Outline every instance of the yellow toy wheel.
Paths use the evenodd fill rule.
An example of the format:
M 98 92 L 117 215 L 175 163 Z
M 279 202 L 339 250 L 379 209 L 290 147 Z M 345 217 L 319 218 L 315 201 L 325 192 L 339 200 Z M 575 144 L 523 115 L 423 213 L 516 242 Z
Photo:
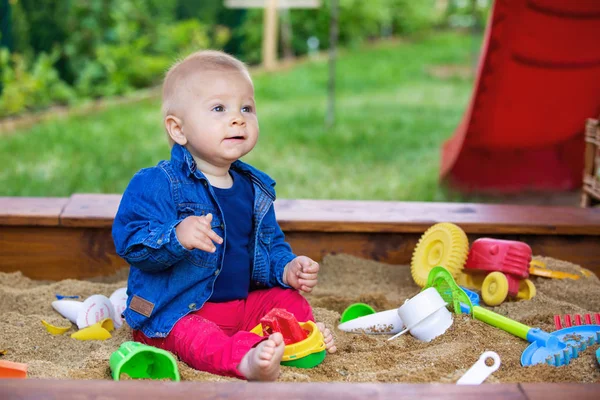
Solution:
M 429 228 L 421 237 L 413 253 L 411 264 L 411 274 L 416 284 L 422 287 L 426 284 L 429 273 L 435 266 L 441 266 L 447 269 L 455 279 L 464 266 L 469 249 L 469 245 L 467 236 L 461 228 L 451 223 L 438 223 Z
M 536 294 L 536 290 L 535 286 L 532 281 L 528 279 L 524 279 L 519 282 L 519 288 L 517 296 L 518 299 L 529 300 L 533 298 Z
M 490 306 L 496 306 L 502 303 L 507 298 L 509 286 L 507 277 L 501 272 L 496 271 L 487 275 L 483 282 L 481 290 L 483 301 Z

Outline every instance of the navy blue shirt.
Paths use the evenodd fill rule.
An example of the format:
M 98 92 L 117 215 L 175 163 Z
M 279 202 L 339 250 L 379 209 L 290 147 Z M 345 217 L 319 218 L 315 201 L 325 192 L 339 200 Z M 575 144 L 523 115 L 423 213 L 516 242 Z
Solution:
M 247 177 L 231 169 L 230 173 L 233 179 L 233 186 L 227 190 L 212 186 L 224 216 L 226 244 L 222 270 L 215 281 L 213 293 L 208 302 L 222 302 L 247 298 L 250 286 L 251 266 L 249 243 L 252 232 L 252 222 L 254 195 L 252 183 Z

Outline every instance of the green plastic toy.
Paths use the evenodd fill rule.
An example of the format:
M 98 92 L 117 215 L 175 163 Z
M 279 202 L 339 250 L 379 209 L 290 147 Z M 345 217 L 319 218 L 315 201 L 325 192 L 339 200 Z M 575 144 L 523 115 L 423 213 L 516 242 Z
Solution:
M 113 379 L 119 382 L 121 374 L 125 373 L 130 377 L 134 379 L 170 379 L 174 381 L 180 381 L 180 375 L 178 370 L 176 361 L 171 353 L 161 349 L 132 341 L 128 341 L 121 344 L 120 348 L 111 354 L 109 361 Z
M 342 314 L 340 319 L 340 323 L 342 323 L 364 316 L 376 313 L 376 312 L 372 307 L 367 304 L 363 303 L 353 303 L 346 308 Z

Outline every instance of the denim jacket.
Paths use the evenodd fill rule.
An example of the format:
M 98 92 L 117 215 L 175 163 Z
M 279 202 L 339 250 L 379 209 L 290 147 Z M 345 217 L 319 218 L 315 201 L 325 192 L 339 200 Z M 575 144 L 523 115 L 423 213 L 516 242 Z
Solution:
M 212 294 L 214 283 L 223 265 L 225 246 L 236 244 L 227 242 L 223 215 L 215 194 L 207 179 L 197 167 L 189 151 L 176 143 L 171 150 L 171 161 L 161 161 L 157 166 L 139 171 L 132 179 L 124 193 L 112 229 L 112 233 L 117 253 L 131 265 L 128 282 L 127 310 L 123 313 L 127 322 L 133 329 L 140 330 L 148 337 L 166 337 L 176 322 L 188 313 L 200 309 Z M 236 161 L 230 167 L 249 177 L 254 186 L 253 227 L 249 246 L 252 263 L 251 283 L 254 288 L 264 288 L 276 286 L 288 287 L 283 281 L 284 266 L 295 257 L 276 220 L 273 204 L 275 198 L 274 181 L 264 173 L 240 161 Z M 201 216 L 209 213 L 213 214 L 212 229 L 225 240 L 222 245 L 215 244 L 217 249 L 213 254 L 198 249 L 188 250 L 181 245 L 176 236 L 175 227 L 185 218 L 192 215 Z

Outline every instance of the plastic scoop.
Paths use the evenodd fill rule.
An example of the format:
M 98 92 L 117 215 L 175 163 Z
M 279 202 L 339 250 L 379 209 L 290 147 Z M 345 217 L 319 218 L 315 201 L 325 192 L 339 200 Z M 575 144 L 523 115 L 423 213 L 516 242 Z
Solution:
M 113 305 L 105 295 L 96 294 L 89 297 L 83 302 L 71 300 L 59 300 L 52 302 L 52 306 L 55 310 L 75 324 L 81 329 L 94 324 L 106 318 L 114 319 L 115 314 Z
M 338 329 L 347 332 L 354 333 L 381 334 L 395 334 L 401 331 L 404 326 L 404 324 L 398 313 L 398 309 L 389 310 L 363 316 L 349 320 L 338 325 Z
M 487 378 L 490 375 L 500 367 L 500 358 L 497 353 L 490 351 L 485 351 L 480 357 L 474 365 L 457 381 L 456 385 L 478 385 L 484 382 Z M 485 363 L 488 358 L 493 359 L 493 363 L 490 367 Z
M 424 290 L 404 303 L 398 310 L 398 314 L 400 318 L 406 325 L 405 329 L 387 340 L 391 340 L 409 331 L 413 336 L 419 340 L 429 342 L 446 331 L 451 326 L 453 322 L 451 314 L 446 308 L 446 304 L 444 300 L 434 288 L 429 288 Z
M 600 325 L 587 325 L 572 327 L 549 333 L 537 328 L 533 328 L 479 306 L 473 306 L 465 292 L 457 285 L 449 271 L 439 266 L 432 269 L 429 275 L 426 288 L 435 288 L 453 311 L 460 314 L 462 309 L 466 309 L 476 319 L 526 340 L 531 343 L 522 353 L 521 362 L 523 366 L 545 363 L 555 366 L 565 365 L 569 364 L 571 359 L 578 357 L 578 354 L 589 346 L 600 341 Z

